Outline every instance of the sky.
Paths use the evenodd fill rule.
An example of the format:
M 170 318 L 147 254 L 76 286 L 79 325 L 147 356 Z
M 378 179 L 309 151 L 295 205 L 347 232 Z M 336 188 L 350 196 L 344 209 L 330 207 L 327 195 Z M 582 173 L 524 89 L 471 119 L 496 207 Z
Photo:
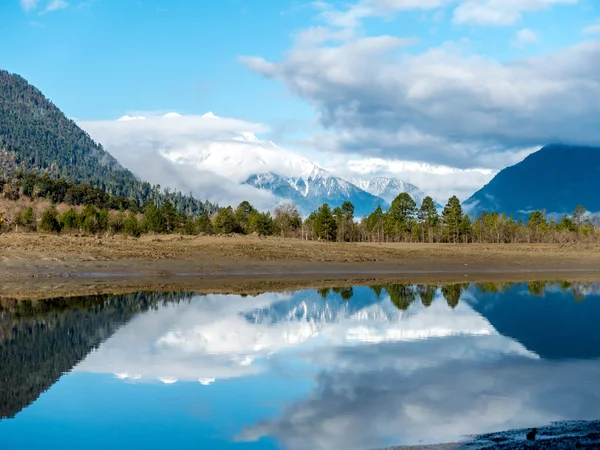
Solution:
M 280 151 L 302 156 L 345 179 L 393 176 L 413 183 L 442 202 L 455 192 L 463 200 L 490 180 L 498 171 L 548 143 L 596 144 L 600 143 L 600 5 L 594 0 L 349 0 L 345 1 L 253 0 L 1 0 L 0 26 L 6 39 L 0 40 L 0 68 L 23 75 L 135 173 L 152 181 L 235 201 L 249 193 L 237 183 L 228 183 L 229 174 L 206 169 L 201 163 L 208 153 L 223 155 L 240 146 L 240 135 L 248 152 Z M 279 167 L 278 157 L 265 162 L 269 170 Z M 147 118 L 143 120 L 117 120 L 123 118 Z

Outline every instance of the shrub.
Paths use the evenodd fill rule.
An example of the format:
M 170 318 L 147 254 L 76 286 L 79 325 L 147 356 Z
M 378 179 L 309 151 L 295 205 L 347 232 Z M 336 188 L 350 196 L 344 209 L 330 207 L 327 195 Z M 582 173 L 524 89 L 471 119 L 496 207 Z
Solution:
M 132 211 L 125 220 L 123 226 L 123 232 L 128 235 L 135 237 L 139 237 L 141 233 L 141 228 L 137 219 L 137 218 Z
M 79 218 L 77 214 L 73 208 L 71 208 L 62 215 L 59 222 L 64 230 L 70 230 L 79 228 Z
M 54 207 L 52 207 L 46 210 L 45 210 L 42 216 L 41 221 L 39 227 L 41 231 L 52 232 L 59 233 L 61 230 L 61 226 L 58 220 L 58 213 Z

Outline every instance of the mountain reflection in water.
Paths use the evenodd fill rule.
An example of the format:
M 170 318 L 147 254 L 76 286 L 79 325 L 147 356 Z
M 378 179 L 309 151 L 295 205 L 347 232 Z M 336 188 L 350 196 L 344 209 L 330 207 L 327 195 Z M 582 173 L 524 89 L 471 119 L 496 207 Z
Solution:
M 439 286 L 407 285 L 344 288 L 242 296 L 236 295 L 148 294 L 75 298 L 33 303 L 2 301 L 0 308 L 0 448 L 79 448 L 84 435 L 87 448 L 203 448 L 361 449 L 457 441 L 475 434 L 546 425 L 554 421 L 600 419 L 600 284 L 535 282 L 527 284 L 495 283 Z

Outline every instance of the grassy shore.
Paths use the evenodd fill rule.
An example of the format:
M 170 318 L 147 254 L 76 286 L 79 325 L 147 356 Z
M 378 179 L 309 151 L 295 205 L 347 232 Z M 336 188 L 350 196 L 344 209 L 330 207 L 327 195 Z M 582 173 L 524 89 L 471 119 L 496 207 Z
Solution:
M 103 293 L 122 293 L 145 290 L 252 293 L 268 290 L 289 290 L 315 287 L 391 283 L 448 283 L 482 281 L 518 281 L 541 280 L 600 281 L 600 245 L 518 244 L 407 244 L 329 243 L 276 238 L 230 237 L 146 236 L 138 239 L 119 236 L 102 237 L 34 234 L 23 233 L 0 235 L 0 298 L 33 299 Z

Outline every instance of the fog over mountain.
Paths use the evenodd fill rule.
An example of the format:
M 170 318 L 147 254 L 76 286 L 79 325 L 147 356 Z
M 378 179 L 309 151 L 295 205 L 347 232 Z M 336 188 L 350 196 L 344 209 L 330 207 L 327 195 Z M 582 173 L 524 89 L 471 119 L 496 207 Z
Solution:
M 352 176 L 350 180 L 323 168 L 298 152 L 283 148 L 271 141 L 259 139 L 256 135 L 266 131 L 263 126 L 232 119 L 221 118 L 210 112 L 200 116 L 184 116 L 174 113 L 151 117 L 125 115 L 116 121 L 94 122 L 81 122 L 82 126 L 96 139 L 102 142 L 123 164 L 137 175 L 164 187 L 168 186 L 203 196 L 221 204 L 236 204 L 246 199 L 263 209 L 269 209 L 284 201 L 293 201 L 306 215 L 325 202 L 337 207 L 347 200 L 355 205 L 357 217 L 368 214 L 380 205 L 385 209 L 398 194 L 406 190 L 419 204 L 426 195 L 433 195 L 408 182 L 392 177 L 373 176 L 380 172 L 393 172 L 393 166 L 388 166 L 386 171 L 373 170 L 374 165 L 359 166 L 357 161 L 350 162 L 338 172 Z M 408 172 L 398 171 L 399 177 L 406 173 L 428 173 L 433 179 L 455 174 L 442 168 L 421 167 L 413 164 L 407 166 Z

